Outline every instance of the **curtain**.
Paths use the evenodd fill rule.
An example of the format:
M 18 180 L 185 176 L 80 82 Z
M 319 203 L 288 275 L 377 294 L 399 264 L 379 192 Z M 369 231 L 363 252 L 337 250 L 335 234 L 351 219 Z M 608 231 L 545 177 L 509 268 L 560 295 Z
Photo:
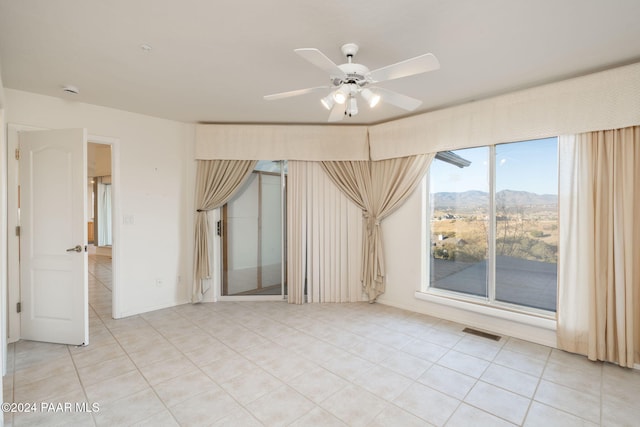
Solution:
M 287 262 L 288 294 L 289 303 L 301 304 L 305 302 L 305 287 L 307 302 L 354 302 L 366 300 L 360 282 L 358 265 L 360 257 L 362 235 L 361 210 L 340 191 L 324 172 L 319 162 L 288 161 L 287 217 L 287 236 L 288 258 Z
M 370 302 L 374 302 L 378 296 L 385 292 L 385 273 L 383 243 L 380 222 L 397 208 L 415 189 L 429 166 L 435 154 L 424 154 L 413 156 L 376 161 L 332 161 L 322 162 L 323 169 L 342 192 L 362 210 L 363 222 L 363 237 L 361 270 L 360 279 Z
M 111 211 L 112 213 L 111 202 L 112 198 L 111 193 L 111 184 L 106 184 L 99 182 L 97 187 L 98 189 L 98 235 L 97 246 L 108 246 L 112 245 L 112 218 Z
M 560 139 L 560 235 L 558 313 L 558 346 L 568 351 L 585 354 L 592 360 L 610 361 L 629 368 L 640 361 L 640 227 L 638 220 L 640 216 L 640 126 L 621 129 L 586 133 Z
M 192 290 L 192 302 L 200 302 L 206 290 L 203 286 L 203 279 L 211 278 L 211 271 L 209 247 L 210 231 L 207 212 L 223 205 L 230 199 L 238 188 L 242 185 L 253 170 L 258 161 L 246 160 L 197 160 L 195 201 L 197 208 L 195 222 L 194 273 L 194 278 Z

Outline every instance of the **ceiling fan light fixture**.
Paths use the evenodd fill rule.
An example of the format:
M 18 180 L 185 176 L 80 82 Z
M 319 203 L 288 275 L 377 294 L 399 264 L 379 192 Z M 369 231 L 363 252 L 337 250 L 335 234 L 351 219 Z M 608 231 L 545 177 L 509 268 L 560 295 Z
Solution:
M 347 85 L 343 85 L 333 93 L 333 98 L 336 103 L 340 104 L 344 104 L 346 101 L 350 93 L 350 89 Z
M 377 94 L 373 92 L 370 89 L 366 88 L 362 90 L 361 94 L 365 100 L 369 104 L 370 108 L 374 108 L 379 102 L 381 98 L 380 95 Z
M 321 102 L 324 107 L 328 110 L 331 110 L 335 104 L 334 95 L 332 94 L 330 94 L 325 97 L 321 99 Z

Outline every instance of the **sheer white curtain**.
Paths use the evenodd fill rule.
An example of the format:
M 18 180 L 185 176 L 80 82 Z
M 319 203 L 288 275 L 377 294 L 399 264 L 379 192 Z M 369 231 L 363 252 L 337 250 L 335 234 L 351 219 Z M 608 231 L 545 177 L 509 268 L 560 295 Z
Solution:
M 640 361 L 640 126 L 621 129 L 593 132 L 560 138 L 560 235 L 558 313 L 558 346 L 568 351 L 585 354 L 592 360 L 612 361 L 628 368 Z
M 98 186 L 98 246 L 108 246 L 112 245 L 112 206 L 111 184 L 105 184 L 99 181 Z
M 301 304 L 305 302 L 305 284 L 308 302 L 348 302 L 365 301 L 360 281 L 360 264 L 362 241 L 361 210 L 343 194 L 327 176 L 318 162 L 288 161 L 287 217 L 288 263 L 287 262 L 288 297 L 290 303 Z

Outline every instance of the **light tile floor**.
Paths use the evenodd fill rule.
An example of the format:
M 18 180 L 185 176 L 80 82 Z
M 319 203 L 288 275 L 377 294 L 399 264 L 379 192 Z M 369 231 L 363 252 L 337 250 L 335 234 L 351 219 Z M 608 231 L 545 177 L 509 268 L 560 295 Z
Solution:
M 36 403 L 38 413 L 5 414 L 5 425 L 192 426 L 430 426 L 637 426 L 640 422 L 640 373 L 608 364 L 590 362 L 585 358 L 509 337 L 496 342 L 463 333 L 461 325 L 379 304 L 355 304 L 291 305 L 281 302 L 230 302 L 180 306 L 119 320 L 111 320 L 110 264 L 106 258 L 92 257 L 90 263 L 90 345 L 82 348 L 24 341 L 10 345 L 4 391 L 5 402 Z M 42 404 L 86 403 L 88 411 L 42 412 Z M 47 410 L 63 409 L 48 405 Z

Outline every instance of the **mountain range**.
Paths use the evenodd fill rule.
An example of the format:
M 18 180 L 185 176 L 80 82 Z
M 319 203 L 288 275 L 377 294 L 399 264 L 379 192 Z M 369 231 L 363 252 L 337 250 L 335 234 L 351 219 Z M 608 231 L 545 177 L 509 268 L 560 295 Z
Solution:
M 489 193 L 475 190 L 461 192 L 439 192 L 432 195 L 435 210 L 438 210 L 455 207 L 474 208 L 487 206 L 489 199 Z M 508 207 L 517 206 L 534 206 L 539 207 L 546 206 L 551 207 L 557 205 L 558 196 L 549 194 L 542 195 L 526 191 L 502 190 L 496 193 L 496 203 L 499 205 L 504 205 Z

